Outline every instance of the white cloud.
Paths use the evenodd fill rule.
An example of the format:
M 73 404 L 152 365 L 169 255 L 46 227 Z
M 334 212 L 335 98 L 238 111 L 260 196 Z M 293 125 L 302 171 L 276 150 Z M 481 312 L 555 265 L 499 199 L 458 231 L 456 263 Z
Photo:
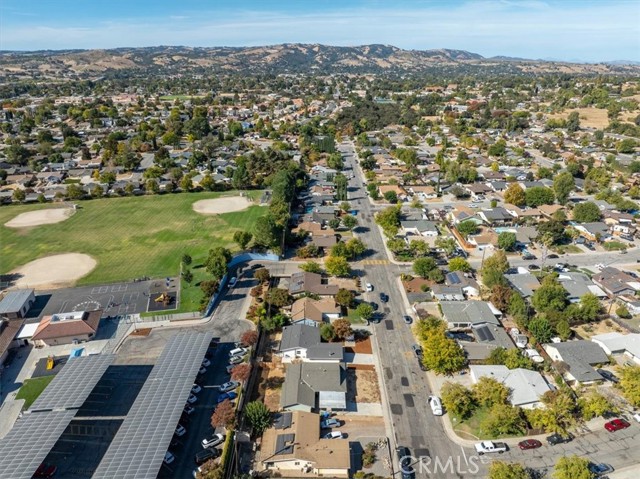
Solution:
M 412 8 L 354 8 L 298 14 L 259 11 L 195 12 L 160 18 L 113 20 L 89 26 L 2 26 L 1 49 L 107 48 L 111 47 L 160 45 L 227 46 L 258 45 L 291 42 L 348 45 L 383 43 L 411 49 L 447 48 L 463 49 L 486 55 L 508 55 L 535 58 L 547 57 L 590 60 L 640 59 L 640 2 L 570 2 L 549 4 L 540 1 L 486 0 L 449 7 L 428 5 Z

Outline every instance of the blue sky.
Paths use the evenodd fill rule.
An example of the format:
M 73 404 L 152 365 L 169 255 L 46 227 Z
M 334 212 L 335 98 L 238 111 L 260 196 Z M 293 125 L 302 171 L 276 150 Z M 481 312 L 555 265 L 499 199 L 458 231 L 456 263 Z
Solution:
M 487 56 L 502 55 L 532 58 L 595 61 L 622 59 L 640 61 L 640 0 L 452 0 L 448 1 L 370 0 L 278 0 L 209 1 L 187 0 L 0 0 L 0 50 L 68 49 L 73 48 L 104 48 L 167 45 L 208 46 L 248 46 L 291 42 L 339 45 L 388 44 L 408 49 L 450 48 L 467 50 Z

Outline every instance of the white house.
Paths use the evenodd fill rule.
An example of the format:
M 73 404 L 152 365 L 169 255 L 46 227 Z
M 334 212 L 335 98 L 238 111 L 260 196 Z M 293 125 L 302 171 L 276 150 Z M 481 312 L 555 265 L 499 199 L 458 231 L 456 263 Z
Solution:
M 596 335 L 591 338 L 591 341 L 597 344 L 609 355 L 614 355 L 621 354 L 630 358 L 636 363 L 640 365 L 640 334 L 628 334 L 624 335 L 617 332 L 612 332 L 610 333 Z
M 306 362 L 329 362 L 338 363 L 343 361 L 343 348 L 341 344 L 335 343 L 321 343 L 320 328 L 299 323 L 284 327 L 282 337 L 278 351 L 278 355 L 282 358 L 283 362 L 290 362 L 296 359 Z
M 495 379 L 511 390 L 509 401 L 512 405 L 528 409 L 532 409 L 542 405 L 541 400 L 542 395 L 552 389 L 542 375 L 538 372 L 520 368 L 510 370 L 506 366 L 498 365 L 470 365 L 471 380 L 475 383 L 482 377 L 490 377 Z

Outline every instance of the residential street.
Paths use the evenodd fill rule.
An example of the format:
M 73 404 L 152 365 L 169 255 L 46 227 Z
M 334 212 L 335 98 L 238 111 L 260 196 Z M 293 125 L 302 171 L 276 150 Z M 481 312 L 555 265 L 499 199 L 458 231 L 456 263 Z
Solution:
M 476 457 L 472 441 L 458 439 L 452 440 L 445 430 L 443 422 L 449 419 L 433 416 L 427 402 L 430 390 L 427 374 L 421 371 L 411 348 L 415 341 L 411 328 L 402 321 L 402 315 L 410 313 L 410 307 L 400 289 L 399 275 L 410 267 L 391 264 L 370 265 L 365 260 L 362 264 L 364 272 L 363 283 L 370 282 L 374 287 L 373 293 L 364 293 L 365 299 L 378 303 L 384 312 L 384 319 L 373 327 L 375 343 L 382 369 L 381 376 L 384 387 L 382 398 L 385 415 L 389 418 L 393 448 L 400 445 L 409 447 L 414 456 L 427 456 L 431 458 L 421 474 L 416 464 L 417 477 L 457 478 L 470 477 L 486 477 L 488 465 L 492 459 L 513 460 L 533 468 L 550 471 L 559 457 L 574 454 L 610 464 L 616 469 L 637 465 L 637 451 L 640 446 L 640 425 L 635 423 L 627 430 L 610 433 L 599 426 L 568 444 L 552 447 L 545 445 L 536 451 L 519 451 L 516 440 L 508 440 L 511 449 L 508 453 L 494 458 L 486 456 Z M 358 212 L 359 223 L 369 230 L 359 234 L 374 253 L 366 259 L 387 260 L 383 237 L 373 218 L 372 208 L 363 186 L 362 173 L 355 163 L 356 155 L 353 144 L 341 143 L 338 148 L 345 158 L 345 169 L 353 168 L 354 179 L 350 181 L 349 201 Z M 573 254 L 560 260 L 582 267 L 592 266 L 597 263 L 610 264 L 634 263 L 640 256 L 640 251 L 636 247 L 624 256 L 617 253 L 595 253 Z M 533 262 L 512 258 L 511 266 L 525 266 Z M 389 294 L 389 302 L 385 304 L 379 301 L 379 292 Z M 394 456 L 394 477 L 400 477 Z M 476 268 L 481 260 L 471 259 Z M 533 263 L 540 264 L 540 258 Z

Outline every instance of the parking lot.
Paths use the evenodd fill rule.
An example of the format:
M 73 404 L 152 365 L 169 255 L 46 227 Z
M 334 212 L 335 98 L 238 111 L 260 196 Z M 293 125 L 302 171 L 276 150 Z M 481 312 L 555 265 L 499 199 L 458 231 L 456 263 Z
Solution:
M 211 418 L 220 393 L 218 386 L 228 381 L 230 376 L 226 371 L 229 351 L 234 348 L 234 343 L 220 343 L 217 347 L 209 349 L 211 355 L 209 359 L 211 363 L 200 382 L 202 389 L 197 395 L 198 401 L 193 405 L 195 412 L 190 415 L 184 415 L 180 422 L 185 428 L 187 432 L 180 438 L 174 437 L 175 441 L 173 446 L 169 449 L 176 458 L 172 465 L 163 465 L 158 477 L 165 479 L 183 479 L 192 478 L 192 472 L 197 467 L 194 461 L 194 457 L 196 453 L 203 450 L 201 442 L 205 437 L 210 438 L 215 432 L 210 423 Z

